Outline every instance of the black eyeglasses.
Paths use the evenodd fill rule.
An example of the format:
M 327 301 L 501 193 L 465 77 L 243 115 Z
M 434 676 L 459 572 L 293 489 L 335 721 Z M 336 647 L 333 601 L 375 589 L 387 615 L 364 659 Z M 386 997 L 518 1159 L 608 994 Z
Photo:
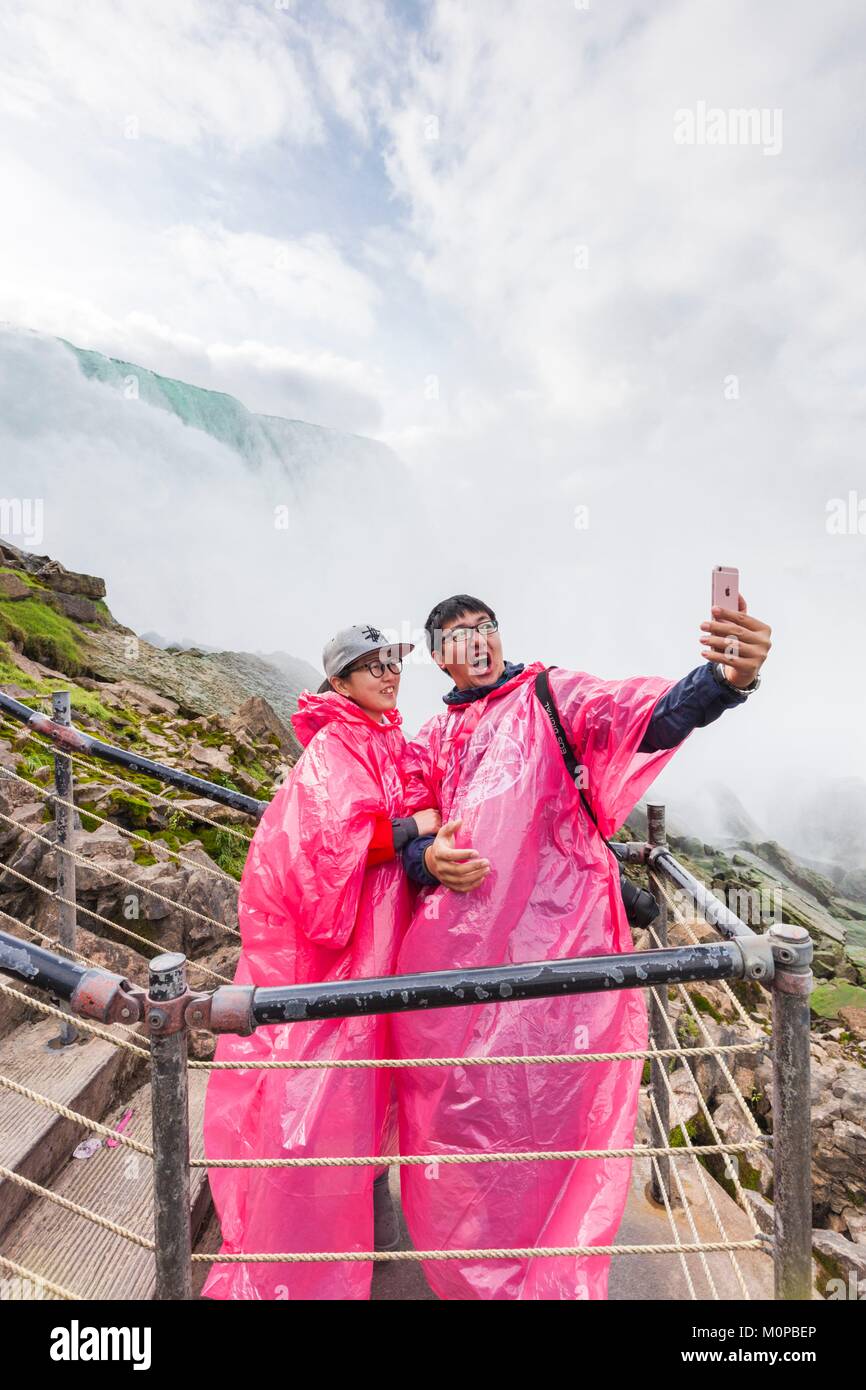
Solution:
M 450 629 L 442 633 L 442 644 L 465 644 L 474 632 L 486 636 L 498 630 L 498 621 L 491 619 L 486 619 L 475 625 Z
M 375 661 L 354 666 L 343 675 L 348 676 L 357 671 L 366 670 L 376 679 L 382 678 L 386 669 L 396 675 L 402 672 L 402 660 L 390 660 L 386 663 Z

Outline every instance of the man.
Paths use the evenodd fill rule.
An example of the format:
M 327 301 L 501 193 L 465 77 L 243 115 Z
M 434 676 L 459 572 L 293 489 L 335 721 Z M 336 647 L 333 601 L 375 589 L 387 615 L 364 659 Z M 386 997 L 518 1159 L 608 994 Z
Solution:
M 444 823 L 436 836 L 419 837 L 402 852 L 408 873 L 426 886 L 400 951 L 398 973 L 627 952 L 633 949 L 613 856 L 605 844 L 687 736 L 747 699 L 770 648 L 770 627 L 750 615 L 741 596 L 738 612 L 713 608 L 713 620 L 703 624 L 702 664 L 676 684 L 654 676 L 606 682 L 586 673 L 551 668 L 548 679 L 554 704 L 585 775 L 573 782 L 535 683 L 544 665 L 506 663 L 494 609 L 464 593 L 436 605 L 425 626 L 434 661 L 453 681 L 444 712 L 426 723 L 411 748 L 413 768 L 436 794 Z M 398 1073 L 403 1154 L 632 1148 L 642 1061 L 584 1064 L 535 1064 L 407 1069 Z M 401 1175 L 404 1211 L 416 1249 L 610 1245 L 618 1229 L 630 1182 L 631 1160 L 619 1158 L 403 1167 Z M 648 1040 L 644 992 L 625 991 L 398 1015 L 392 1021 L 398 1056 L 534 1055 L 646 1049 Z M 445 1299 L 605 1299 L 610 1256 L 428 1262 L 424 1269 L 434 1290 Z M 598 828 L 584 808 L 578 785 L 593 808 Z

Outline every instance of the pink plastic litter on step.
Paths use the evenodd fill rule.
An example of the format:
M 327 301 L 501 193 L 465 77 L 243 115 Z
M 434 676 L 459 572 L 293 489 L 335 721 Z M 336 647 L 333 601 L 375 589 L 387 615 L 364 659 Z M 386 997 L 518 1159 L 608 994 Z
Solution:
M 117 1124 L 114 1128 L 115 1133 L 122 1133 L 128 1126 L 132 1118 L 134 1113 L 133 1109 L 127 1109 Z M 118 1141 L 108 1137 L 105 1142 L 107 1148 L 114 1148 L 118 1146 Z

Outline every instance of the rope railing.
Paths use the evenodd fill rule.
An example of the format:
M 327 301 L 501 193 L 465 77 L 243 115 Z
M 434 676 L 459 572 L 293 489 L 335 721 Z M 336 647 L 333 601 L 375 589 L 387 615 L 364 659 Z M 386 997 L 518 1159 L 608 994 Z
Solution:
M 249 836 L 229 823 L 216 820 L 197 810 L 192 810 L 182 801 L 164 796 L 139 782 L 134 782 L 121 777 L 101 764 L 95 764 L 77 753 L 64 749 L 63 755 L 75 765 L 81 767 L 90 774 L 119 787 L 129 790 L 150 801 L 163 806 L 173 812 L 221 831 L 249 844 Z M 21 726 L 13 726 L 0 717 L 0 730 L 11 735 L 26 733 L 28 743 L 32 742 L 44 752 L 54 754 L 58 751 L 56 745 L 29 729 L 22 730 Z M 93 815 L 91 811 L 85 811 L 86 815 Z M 32 785 L 31 779 L 24 778 Z
M 93 810 L 87 809 L 83 814 L 103 825 L 111 825 L 124 838 L 135 842 L 148 849 L 157 848 L 164 856 L 164 862 L 176 862 L 188 865 L 198 871 L 237 887 L 237 881 L 229 874 L 214 865 L 206 865 L 165 844 L 157 838 L 149 839 L 107 817 L 103 817 Z M 63 806 L 75 813 L 80 813 L 80 808 L 74 800 L 68 800 L 8 768 L 0 767 L 0 777 L 21 783 L 55 806 Z
M 116 881 L 126 885 L 145 895 L 171 907 L 176 910 L 240 939 L 240 934 L 237 930 L 198 910 L 169 897 L 139 880 L 134 879 L 108 867 L 104 864 L 99 864 L 99 871 Z M 58 850 L 58 844 L 37 831 L 34 827 L 23 825 L 7 814 L 0 812 L 0 820 L 13 827 L 23 834 L 31 837 L 45 844 L 50 850 Z M 94 868 L 93 861 L 66 846 L 62 846 L 62 853 L 74 861 L 90 869 Z
M 150 951 L 154 951 L 154 943 L 144 936 L 90 908 L 78 901 L 68 898 L 9 865 L 5 864 L 0 873 L 9 873 L 35 890 L 61 904 L 65 904 L 88 916 L 108 928 L 146 948 Z M 229 979 L 201 963 L 190 959 L 189 967 L 222 984 L 231 984 Z
M 685 964 L 686 948 L 668 948 L 665 929 L 650 928 L 649 937 L 658 949 L 646 957 L 651 966 L 660 952 L 674 963 L 667 976 L 703 1041 L 697 1046 L 684 1045 L 668 1013 L 667 992 L 657 980 L 640 985 L 632 977 L 618 987 L 643 988 L 651 1001 L 654 1023 L 649 1048 L 605 1052 L 469 1057 L 316 1059 L 268 1058 L 226 1062 L 187 1057 L 186 1028 L 192 1026 L 242 1032 L 236 1014 L 234 1023 L 212 1022 L 210 1010 L 202 1023 L 192 1024 L 188 1017 L 171 1036 L 158 1037 L 149 1023 L 154 980 L 188 966 L 220 985 L 232 983 L 202 963 L 160 954 L 150 960 L 151 995 L 138 986 L 136 997 L 144 1012 L 137 1043 L 107 1031 L 76 1013 L 76 1028 L 125 1049 L 150 1062 L 154 1094 L 165 1086 L 160 1074 L 169 1051 L 176 1061 L 182 1053 L 183 1072 L 224 1070 L 307 1070 L 385 1068 L 576 1065 L 619 1060 L 649 1060 L 653 1070 L 648 1093 L 653 1131 L 648 1142 L 617 1148 L 423 1154 L 347 1155 L 233 1159 L 184 1157 L 187 1173 L 202 1169 L 263 1168 L 401 1168 L 414 1166 L 538 1162 L 573 1162 L 609 1158 L 647 1160 L 658 1202 L 671 1229 L 672 1241 L 633 1245 L 534 1247 L 435 1250 L 200 1253 L 187 1249 L 185 1273 L 167 1269 L 161 1250 L 171 1244 L 177 1249 L 177 1234 L 189 1217 L 174 1199 L 171 1214 L 157 1212 L 156 1238 L 145 1246 L 156 1257 L 158 1297 L 190 1297 L 189 1275 L 194 1263 L 370 1262 L 546 1258 L 633 1254 L 672 1254 L 678 1258 L 690 1298 L 698 1297 L 686 1256 L 697 1255 L 713 1298 L 721 1297 L 707 1255 L 726 1253 L 744 1299 L 752 1295 L 736 1255 L 755 1250 L 774 1254 L 777 1297 L 808 1297 L 810 1292 L 810 1234 L 789 1219 L 794 1206 L 790 1186 L 778 1181 L 782 1156 L 802 1139 L 788 1105 L 778 1114 L 773 1140 L 761 1131 L 726 1060 L 767 1051 L 771 1039 L 748 1014 L 727 981 L 737 976 L 755 979 L 773 990 L 774 1022 L 783 1028 L 786 1042 L 799 1026 L 800 1084 L 788 1092 L 802 1096 L 803 1074 L 808 1081 L 808 1034 L 803 1066 L 802 1013 L 797 1017 L 790 1000 L 803 999 L 809 954 L 806 932 L 790 927 L 758 937 L 673 859 L 663 841 L 657 814 L 649 844 L 621 846 L 622 856 L 646 863 L 662 902 L 663 919 L 668 910 L 693 945 L 692 957 L 704 946 L 681 911 L 674 894 L 684 895 L 701 907 L 710 926 L 735 945 L 702 966 L 713 973 L 690 973 Z M 152 1150 L 8 1077 L 0 1076 L 0 1086 L 154 1160 L 156 1182 L 161 1172 L 177 1174 L 177 1154 L 169 1161 L 166 1137 L 155 1126 Z M 411 981 L 412 991 L 401 990 L 408 1007 L 457 1007 L 460 1000 L 442 997 L 439 975 L 380 981 L 343 982 L 356 994 L 362 985 L 366 998 L 360 1013 L 395 1011 L 394 990 Z M 773 1238 L 761 1232 L 732 1158 L 766 1153 L 772 1147 L 776 1176 L 776 1226 Z M 691 1066 L 700 1058 L 713 1058 L 741 1113 L 749 1136 L 736 1143 L 724 1143 Z M 738 1020 L 751 1036 L 742 1041 L 715 1044 L 687 987 L 688 983 L 710 978 L 721 987 Z M 60 726 L 40 716 L 39 737 L 31 726 L 27 732 L 42 749 L 52 749 L 63 757 L 182 815 L 187 814 L 183 804 L 93 766 L 58 731 Z M 753 1233 L 750 1239 L 730 1239 L 705 1164 L 718 1154 L 727 1179 Z M 15 878 L 70 909 L 79 911 L 153 953 L 157 944 L 6 865 Z M 101 864 L 100 872 L 237 939 L 240 934 L 228 925 Z M 720 1239 L 700 1239 L 683 1175 L 687 1171 L 695 1175 Z M 352 1013 L 338 987 L 331 986 L 326 1014 L 254 1014 L 251 1027 L 302 1017 L 347 1017 Z M 62 845 L 0 811 L 0 821 L 91 869 L 94 862 L 77 853 L 68 840 Z M 0 911 L 4 919 L 104 976 L 108 974 L 67 944 Z M 6 776 L 27 786 L 64 813 L 78 811 L 70 786 L 62 797 L 9 769 L 0 769 Z M 686 1115 L 667 1069 L 671 1059 L 684 1068 L 699 1109 Z M 57 1204 L 140 1245 L 146 1239 L 63 1197 Z M 216 866 L 212 870 L 162 843 L 161 856 L 167 862 L 183 862 L 218 879 L 233 879 Z M 93 811 L 85 810 L 99 824 L 114 824 L 124 837 L 153 849 L 159 841 L 146 838 Z M 0 984 L 3 994 L 13 994 L 38 1010 L 68 1020 L 68 1013 Z M 165 771 L 176 779 L 198 780 L 126 753 L 134 771 L 146 766 L 147 777 Z M 193 810 L 190 816 L 249 843 L 249 836 Z M 696 1144 L 688 1127 L 695 1112 L 714 1142 Z M 567 994 L 611 985 L 609 976 L 592 984 L 575 978 L 566 987 Z M 675 1219 L 674 1200 L 683 1212 L 692 1239 L 684 1240 Z M 59 1196 L 25 1178 L 21 1185 L 49 1200 Z M 514 1000 L 555 993 L 552 985 L 529 994 L 510 994 Z M 660 1046 L 659 1025 L 670 1035 L 671 1046 Z M 22 1176 L 0 1167 L 0 1176 L 14 1181 Z M 189 1113 L 176 1112 L 177 1121 L 185 1131 Z M 107 747 L 91 739 L 93 757 Z M 796 981 L 777 989 L 777 976 Z M 592 959 L 584 958 L 574 965 L 594 967 Z M 225 992 L 218 987 L 212 997 L 213 1005 Z M 8 711 L 9 699 L 0 695 L 0 707 Z M 423 996 L 427 979 L 430 983 L 427 995 L 419 1003 L 418 988 Z M 779 1057 L 774 1049 L 771 1060 L 778 1071 Z M 489 1002 L 508 1008 L 502 997 Z M 681 1142 L 672 1141 L 675 1129 L 681 1134 Z M 672 1126 L 667 1119 L 668 1107 L 672 1107 Z M 600 970 L 607 960 L 597 957 Z M 43 742 L 43 732 L 55 741 Z M 20 708 L 11 713 L 21 719 Z

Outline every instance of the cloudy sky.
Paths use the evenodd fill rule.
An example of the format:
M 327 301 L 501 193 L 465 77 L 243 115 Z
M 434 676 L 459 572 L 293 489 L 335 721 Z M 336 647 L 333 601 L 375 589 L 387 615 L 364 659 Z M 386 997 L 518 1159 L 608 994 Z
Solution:
M 432 601 L 456 589 L 482 593 L 501 613 L 511 659 L 539 658 L 616 677 L 647 670 L 675 678 L 697 664 L 713 564 L 738 564 L 750 608 L 773 625 L 774 647 L 757 697 L 705 735 L 696 734 L 670 771 L 687 785 L 721 774 L 759 817 L 816 778 L 866 777 L 862 711 L 866 590 L 866 465 L 864 461 L 864 10 L 853 0 L 655 0 L 432 0 L 422 3 L 93 0 L 74 10 L 56 0 L 6 0 L 0 45 L 4 215 L 0 222 L 0 318 L 236 395 L 251 408 L 380 438 L 403 460 L 436 542 L 389 580 L 394 608 L 377 620 L 420 623 Z M 125 615 L 123 547 L 80 531 L 57 558 L 104 574 Z M 245 645 L 238 625 L 221 628 L 203 587 L 189 608 L 200 640 Z M 428 671 L 404 701 L 414 725 L 433 708 L 439 686 Z M 250 634 L 247 647 L 293 647 L 290 632 Z M 364 591 L 364 550 L 345 564 L 352 595 Z M 161 628 L 160 582 L 153 581 L 145 627 Z M 828 530 L 833 499 L 844 499 L 846 521 Z M 384 554 L 369 595 L 382 606 Z

